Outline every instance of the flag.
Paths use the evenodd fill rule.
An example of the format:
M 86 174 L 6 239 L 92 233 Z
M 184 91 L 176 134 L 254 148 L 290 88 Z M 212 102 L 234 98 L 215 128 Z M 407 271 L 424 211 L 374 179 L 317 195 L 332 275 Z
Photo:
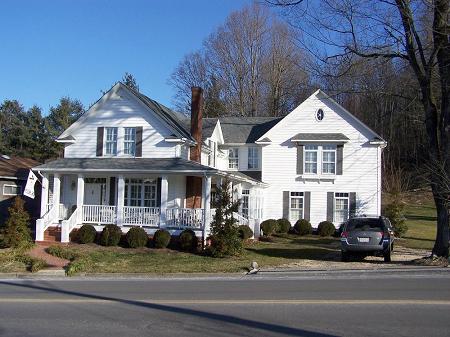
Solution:
M 35 174 L 30 170 L 24 192 L 23 194 L 28 197 L 34 199 L 35 197 L 34 187 L 37 180 L 38 180 Z

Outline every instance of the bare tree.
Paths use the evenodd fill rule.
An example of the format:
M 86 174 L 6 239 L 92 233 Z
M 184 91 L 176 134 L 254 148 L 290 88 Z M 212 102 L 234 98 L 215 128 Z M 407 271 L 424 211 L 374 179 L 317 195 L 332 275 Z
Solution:
M 305 83 L 308 79 L 301 66 L 301 53 L 296 44 L 294 33 L 286 23 L 277 22 L 270 14 L 266 8 L 254 4 L 231 14 L 223 24 L 205 40 L 203 50 L 187 55 L 173 73 L 170 82 L 176 90 L 175 101 L 176 105 L 186 111 L 184 107 L 188 106 L 189 98 L 184 95 L 193 84 L 202 86 L 205 90 L 205 110 L 207 115 L 228 115 L 257 116 L 272 115 L 276 116 L 284 114 L 298 101 L 298 92 L 305 87 Z
M 433 170 L 428 172 L 437 212 L 437 232 L 433 255 L 448 257 L 449 251 L 449 219 L 448 208 L 449 196 L 443 187 L 450 172 L 450 81 L 449 0 L 426 1 L 422 0 L 324 0 L 317 2 L 302 0 L 292 1 L 286 0 L 268 1 L 291 10 L 289 15 L 298 19 L 295 24 L 303 33 L 305 44 L 316 57 L 327 63 L 343 64 L 356 58 L 372 58 L 389 59 L 406 62 L 414 73 L 419 89 L 427 137 L 427 147 L 430 162 L 440 163 L 443 167 L 444 177 Z M 311 42 L 316 46 L 326 47 L 321 52 L 317 48 L 313 48 Z

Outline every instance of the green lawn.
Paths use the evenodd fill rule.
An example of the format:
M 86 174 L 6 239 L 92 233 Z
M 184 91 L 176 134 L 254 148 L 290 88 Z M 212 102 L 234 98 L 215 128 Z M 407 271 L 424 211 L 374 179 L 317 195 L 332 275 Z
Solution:
M 428 198 L 424 198 L 418 201 L 411 200 L 407 205 L 405 211 L 405 216 L 407 219 L 408 231 L 403 239 L 398 241 L 400 244 L 410 248 L 432 249 L 434 243 L 436 232 L 436 213 L 432 197 Z
M 316 236 L 301 237 L 290 235 L 283 237 L 275 237 L 273 242 L 257 242 L 245 244 L 243 252 L 239 257 L 215 258 L 198 254 L 193 254 L 167 249 L 153 249 L 149 248 L 135 249 L 116 247 L 103 247 L 96 245 L 72 245 L 61 248 L 63 254 L 76 256 L 72 265 L 75 269 L 68 273 L 80 272 L 93 273 L 152 273 L 156 274 L 175 273 L 203 273 L 238 272 L 246 270 L 252 261 L 256 261 L 265 267 L 276 266 L 305 259 L 318 259 L 323 260 L 337 255 L 339 244 L 338 239 L 332 238 L 323 239 Z

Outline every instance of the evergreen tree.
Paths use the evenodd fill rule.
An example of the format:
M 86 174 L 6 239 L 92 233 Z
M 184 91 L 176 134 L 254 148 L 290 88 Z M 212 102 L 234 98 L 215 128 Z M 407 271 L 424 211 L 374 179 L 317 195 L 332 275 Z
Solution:
M 139 87 L 135 78 L 133 75 L 127 72 L 126 72 L 122 79 L 122 82 L 130 88 L 138 92 L 139 92 Z
M 12 205 L 8 210 L 9 212 L 9 216 L 2 229 L 3 239 L 3 244 L 8 247 L 16 247 L 20 246 L 25 243 L 31 242 L 31 233 L 29 227 L 30 215 L 24 210 L 24 201 L 20 197 L 16 197 Z
M 237 220 L 234 218 L 233 213 L 238 211 L 240 200 L 233 201 L 232 196 L 228 189 L 229 181 L 224 181 L 216 194 L 216 212 L 213 220 L 211 224 L 211 243 L 210 252 L 213 257 L 220 257 L 237 255 L 241 252 L 242 246 L 242 242 L 239 233 Z

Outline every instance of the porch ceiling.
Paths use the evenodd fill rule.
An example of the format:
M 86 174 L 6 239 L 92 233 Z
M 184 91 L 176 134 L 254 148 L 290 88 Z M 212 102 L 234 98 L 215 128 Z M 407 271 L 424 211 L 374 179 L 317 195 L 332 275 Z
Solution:
M 171 173 L 202 174 L 216 174 L 218 170 L 192 161 L 188 161 L 180 158 L 65 158 L 55 160 L 39 166 L 34 167 L 33 170 L 45 172 L 103 172 L 126 173 Z

